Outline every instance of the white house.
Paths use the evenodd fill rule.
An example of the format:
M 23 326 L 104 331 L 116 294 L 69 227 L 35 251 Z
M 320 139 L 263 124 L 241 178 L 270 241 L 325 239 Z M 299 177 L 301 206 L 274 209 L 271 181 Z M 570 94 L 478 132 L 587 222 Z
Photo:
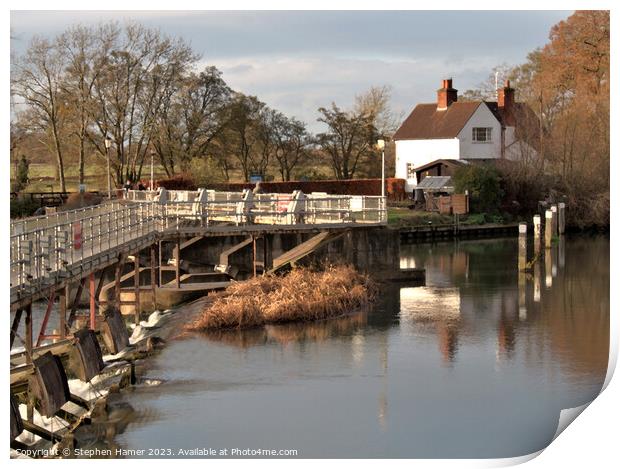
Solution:
M 532 146 L 525 141 L 532 142 L 538 127 L 533 125 L 536 118 L 528 105 L 514 102 L 514 90 L 506 80 L 505 87 L 498 89 L 498 102 L 479 101 L 471 102 L 458 102 L 457 90 L 452 87 L 452 79 L 445 79 L 437 93 L 437 102 L 417 105 L 395 133 L 396 163 L 395 178 L 407 179 L 406 190 L 411 191 L 417 186 L 416 169 L 438 160 L 486 161 L 500 159 L 516 159 L 535 156 L 536 152 Z

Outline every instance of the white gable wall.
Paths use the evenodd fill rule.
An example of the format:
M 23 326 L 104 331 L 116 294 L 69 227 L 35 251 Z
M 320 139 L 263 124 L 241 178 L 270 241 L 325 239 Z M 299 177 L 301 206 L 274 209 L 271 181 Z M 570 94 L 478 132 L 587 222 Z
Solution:
M 459 159 L 459 150 L 460 146 L 458 138 L 450 139 L 426 139 L 404 140 L 396 140 L 396 154 L 395 177 L 398 178 L 406 179 L 406 191 L 411 192 L 417 184 L 415 179 L 407 179 L 407 163 L 411 163 L 416 168 L 424 165 L 438 159 Z
M 481 103 L 460 132 L 459 131 L 458 137 L 460 144 L 460 149 L 459 153 L 461 159 L 484 159 L 501 158 L 501 124 L 490 110 L 486 104 Z M 488 143 L 478 142 L 474 142 L 472 136 L 472 129 L 476 127 L 492 127 L 492 142 Z

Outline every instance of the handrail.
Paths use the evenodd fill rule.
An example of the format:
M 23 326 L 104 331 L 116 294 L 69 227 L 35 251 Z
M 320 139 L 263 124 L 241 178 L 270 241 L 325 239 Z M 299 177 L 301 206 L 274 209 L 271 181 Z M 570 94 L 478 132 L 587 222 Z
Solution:
M 204 191 L 170 191 L 162 196 L 162 192 L 138 191 L 148 193 L 149 200 L 136 201 L 130 190 L 124 201 L 109 201 L 101 205 L 82 208 L 41 217 L 31 217 L 12 222 L 10 239 L 11 293 L 19 296 L 41 290 L 57 283 L 76 269 L 83 269 L 84 263 L 89 262 L 91 267 L 95 260 L 130 242 L 146 242 L 156 236 L 189 228 L 208 229 L 212 226 L 223 223 L 233 223 L 238 226 L 279 225 L 299 225 L 368 224 L 381 225 L 387 222 L 385 198 L 378 196 L 355 196 L 293 193 L 289 194 L 262 194 Z

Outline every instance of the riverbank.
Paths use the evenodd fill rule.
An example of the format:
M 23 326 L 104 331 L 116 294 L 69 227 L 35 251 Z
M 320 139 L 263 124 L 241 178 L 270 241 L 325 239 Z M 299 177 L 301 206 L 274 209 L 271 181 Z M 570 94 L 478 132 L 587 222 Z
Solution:
M 334 317 L 359 308 L 372 301 L 376 293 L 374 282 L 366 275 L 360 273 L 350 266 L 329 266 L 321 271 L 315 271 L 308 268 L 298 268 L 283 276 L 268 275 L 234 283 L 223 292 L 216 295 L 214 299 L 197 318 L 184 328 L 189 331 L 199 331 L 234 328 L 249 328 L 270 324 L 297 321 L 310 321 Z

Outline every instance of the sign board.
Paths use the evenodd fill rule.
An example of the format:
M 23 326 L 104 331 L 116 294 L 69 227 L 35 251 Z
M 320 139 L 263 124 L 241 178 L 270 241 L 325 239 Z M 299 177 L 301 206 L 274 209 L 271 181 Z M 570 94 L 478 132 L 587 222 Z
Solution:
M 76 250 L 80 250 L 82 247 L 82 226 L 81 221 L 76 221 L 72 223 L 73 241 L 73 248 Z
M 251 174 L 249 180 L 250 183 L 255 183 L 264 181 L 263 180 L 263 176 L 260 174 Z
M 78 189 L 79 193 L 85 193 L 86 191 L 86 185 L 84 184 L 79 184 L 79 185 Z
M 286 194 L 277 194 L 276 211 L 279 213 L 286 213 L 288 210 L 289 204 L 291 200 L 291 199 L 290 195 Z

